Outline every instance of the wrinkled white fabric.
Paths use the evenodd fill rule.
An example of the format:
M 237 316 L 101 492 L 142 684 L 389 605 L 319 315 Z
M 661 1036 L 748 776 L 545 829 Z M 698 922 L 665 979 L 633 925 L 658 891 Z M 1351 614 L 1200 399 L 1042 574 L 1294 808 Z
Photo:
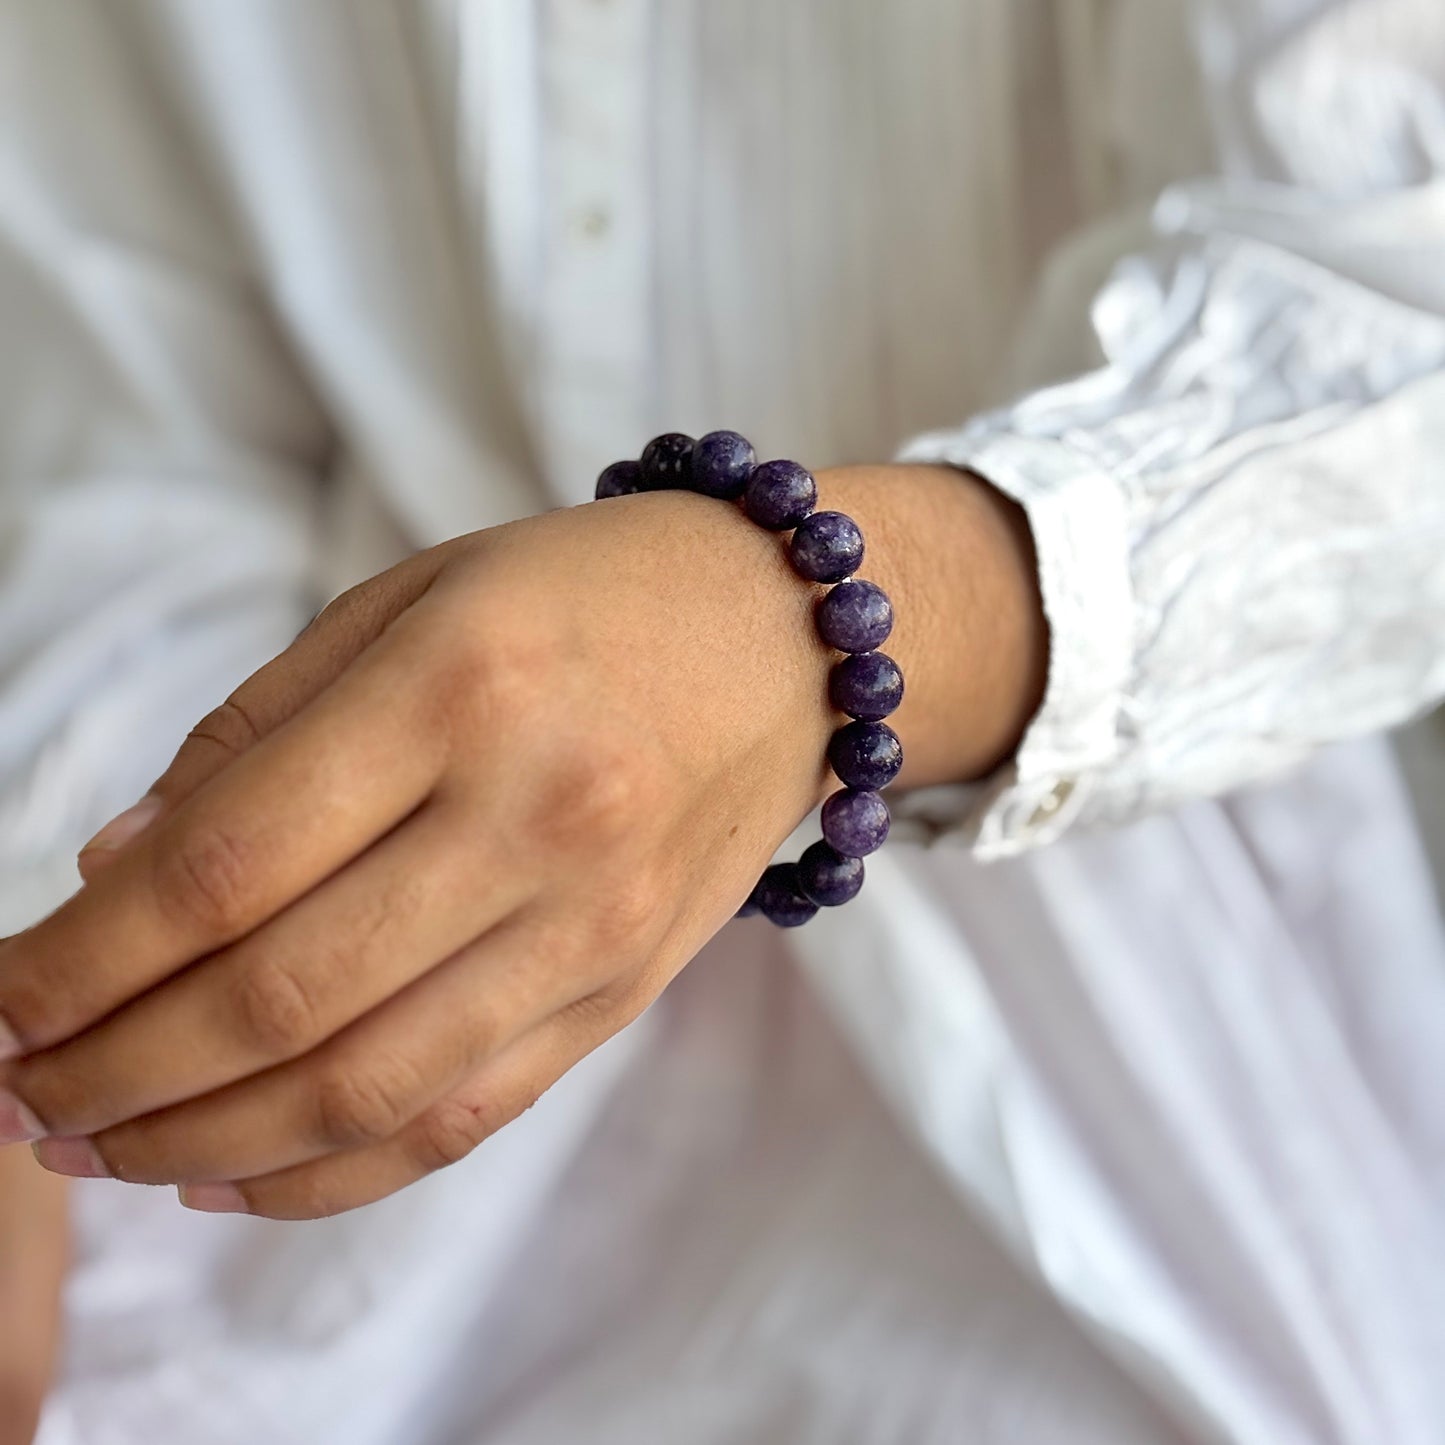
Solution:
M 1404 203 L 1311 205 L 1275 187 L 1230 202 L 1206 188 L 1168 193 L 1157 208 L 1157 230 L 1178 233 L 1179 243 L 1124 262 L 1093 308 L 1106 367 L 981 418 L 963 431 L 918 438 L 903 455 L 970 466 L 1013 493 L 1030 511 L 1057 656 L 1046 703 L 1005 775 L 991 782 L 987 810 L 964 815 L 983 856 L 1017 851 L 1078 822 L 1111 822 L 1276 773 L 1331 740 L 1401 723 L 1445 692 L 1445 279 L 1445 183 L 1432 183 Z M 1335 237 L 1378 231 L 1352 245 Z
M 1445 1048 L 1445 941 L 1405 802 L 1379 742 L 1315 749 L 1409 717 L 1442 687 L 1442 12 L 1427 0 L 893 0 L 887 7 L 776 0 L 316 0 L 0 0 L 0 928 L 20 927 L 69 890 L 79 839 L 146 786 L 190 723 L 289 638 L 320 599 L 414 545 L 588 495 L 597 466 L 663 427 L 739 426 L 769 451 L 823 464 L 906 453 L 972 464 L 1029 509 L 1054 643 L 1048 696 L 1015 761 L 979 789 L 918 794 L 859 901 L 787 938 L 730 926 L 651 1012 L 464 1165 L 360 1215 L 300 1228 L 185 1215 L 168 1192 L 83 1183 L 68 1355 L 41 1442 L 834 1441 L 1238 1441 L 1253 1445 L 1434 1445 L 1445 1432 L 1444 1118 L 1430 1072 Z

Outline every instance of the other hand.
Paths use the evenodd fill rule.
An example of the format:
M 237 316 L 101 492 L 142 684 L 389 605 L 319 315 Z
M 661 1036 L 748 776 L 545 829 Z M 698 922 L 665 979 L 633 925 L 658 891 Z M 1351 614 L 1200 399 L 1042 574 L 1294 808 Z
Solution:
M 12 1146 L 0 1148 L 0 1445 L 30 1445 L 52 1374 L 61 1321 L 61 1298 L 68 1252 L 67 1189 L 65 1181 L 40 1169 L 25 1148 Z

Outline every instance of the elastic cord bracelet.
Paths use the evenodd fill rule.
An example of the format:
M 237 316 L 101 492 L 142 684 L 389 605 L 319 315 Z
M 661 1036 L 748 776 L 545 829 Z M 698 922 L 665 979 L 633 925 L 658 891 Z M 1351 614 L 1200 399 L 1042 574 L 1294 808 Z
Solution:
M 805 580 L 831 585 L 815 608 L 816 627 L 824 643 L 846 655 L 832 667 L 829 678 L 829 701 L 852 720 L 835 730 L 827 750 L 828 763 L 845 786 L 826 799 L 821 812 L 823 839 L 807 848 L 796 863 L 773 864 L 765 870 L 737 916 L 761 913 L 777 926 L 796 927 L 809 921 L 821 906 L 837 906 L 855 897 L 864 883 L 864 856 L 882 846 L 890 827 L 890 812 L 880 793 L 898 774 L 904 757 L 898 735 L 883 722 L 901 703 L 905 681 L 896 661 L 878 649 L 892 631 L 893 609 L 884 590 L 854 576 L 864 557 L 864 541 L 857 523 L 838 511 L 815 511 L 818 487 L 812 474 L 792 460 L 757 463 L 753 446 L 736 432 L 718 430 L 697 440 L 672 432 L 649 441 L 639 460 L 615 462 L 601 473 L 594 493 L 598 499 L 677 488 L 736 502 L 755 523 L 774 533 L 791 532 L 788 557 L 795 572 Z

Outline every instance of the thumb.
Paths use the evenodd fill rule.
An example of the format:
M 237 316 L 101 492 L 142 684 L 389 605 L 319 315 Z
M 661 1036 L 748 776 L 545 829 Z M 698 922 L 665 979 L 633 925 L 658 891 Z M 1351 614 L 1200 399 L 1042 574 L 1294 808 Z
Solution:
M 340 594 L 302 632 L 288 648 L 245 680 L 227 699 L 192 728 L 170 765 L 141 800 L 104 825 L 82 848 L 77 861 L 82 878 L 88 881 L 158 818 L 171 811 L 261 739 L 284 724 L 327 687 L 411 605 L 425 592 L 442 564 L 434 548 Z

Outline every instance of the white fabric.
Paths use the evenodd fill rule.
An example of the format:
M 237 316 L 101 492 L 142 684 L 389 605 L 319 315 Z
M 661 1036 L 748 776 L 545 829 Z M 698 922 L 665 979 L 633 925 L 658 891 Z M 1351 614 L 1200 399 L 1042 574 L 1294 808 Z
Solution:
M 775 0 L 244 0 L 0 0 L 0 927 L 19 927 L 64 894 L 77 841 L 147 784 L 187 726 L 338 586 L 436 538 L 587 496 L 598 466 L 662 427 L 739 426 L 769 451 L 823 464 L 907 453 L 973 464 L 1029 508 L 1054 640 L 1049 695 L 1015 762 L 969 797 L 947 789 L 910 799 L 914 839 L 949 831 L 971 848 L 889 845 L 860 901 L 788 938 L 730 926 L 651 1013 L 470 1161 L 369 1212 L 303 1228 L 185 1216 L 167 1192 L 83 1184 L 69 1354 L 42 1445 L 141 1441 L 945 1441 L 1432 1445 L 1445 1433 L 1444 1117 L 1428 1072 L 1445 1047 L 1445 941 L 1397 781 L 1380 743 L 1335 746 L 1264 789 L 1211 797 L 1419 710 L 1442 691 L 1444 20 L 1431 0 L 891 0 L 887 6 Z

